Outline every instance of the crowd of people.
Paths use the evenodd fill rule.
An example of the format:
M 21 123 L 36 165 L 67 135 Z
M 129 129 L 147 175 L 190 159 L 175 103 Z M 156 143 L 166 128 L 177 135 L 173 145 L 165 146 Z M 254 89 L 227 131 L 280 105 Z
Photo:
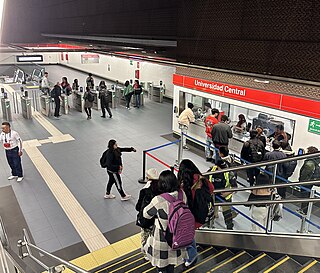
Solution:
M 62 94 L 66 94 L 68 102 L 68 107 L 72 106 L 72 101 L 71 97 L 72 93 L 81 89 L 79 83 L 78 79 L 74 79 L 72 86 L 68 81 L 67 77 L 62 77 L 61 83 L 57 81 L 53 88 L 50 85 L 48 77 L 49 73 L 45 71 L 44 75 L 40 81 L 40 88 L 43 93 L 50 95 L 54 104 L 54 113 L 53 115 L 55 119 L 59 119 L 60 115 L 60 109 L 61 103 L 63 99 Z M 135 80 L 133 86 L 128 79 L 124 85 L 123 95 L 125 99 L 126 103 L 126 108 L 130 110 L 131 100 L 133 95 L 135 99 L 133 107 L 140 108 L 141 104 L 141 95 L 143 91 L 141 86 L 139 80 Z M 83 96 L 84 104 L 84 110 L 87 116 L 87 120 L 90 120 L 92 117 L 92 109 L 95 99 L 95 95 L 93 91 L 95 88 L 95 81 L 92 74 L 90 72 L 86 80 L 86 84 L 85 91 Z M 101 81 L 97 87 L 98 94 L 98 98 L 101 104 L 102 118 L 106 118 L 106 110 L 108 113 L 110 118 L 112 118 L 112 113 L 110 108 L 110 104 L 112 101 L 112 93 L 107 87 L 105 81 Z

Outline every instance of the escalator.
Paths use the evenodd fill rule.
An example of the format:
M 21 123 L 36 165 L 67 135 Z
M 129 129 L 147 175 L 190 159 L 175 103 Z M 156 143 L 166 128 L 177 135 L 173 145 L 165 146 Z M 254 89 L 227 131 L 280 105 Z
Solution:
M 226 273 L 283 273 L 300 273 L 304 272 L 309 273 L 320 273 L 320 263 L 316 260 L 312 258 L 294 258 L 287 255 L 273 254 L 272 253 L 256 252 L 242 250 L 223 248 L 216 248 L 212 246 L 203 246 L 198 246 L 198 252 L 199 254 L 197 263 L 187 269 L 184 265 L 180 265 L 175 268 L 175 272 L 180 273 L 180 272 L 201 273 L 205 272 Z M 126 255 L 99 268 L 90 271 L 92 272 L 101 273 L 141 273 L 156 273 L 157 271 L 150 263 L 149 261 L 145 260 L 140 250 L 136 250 L 127 255 Z

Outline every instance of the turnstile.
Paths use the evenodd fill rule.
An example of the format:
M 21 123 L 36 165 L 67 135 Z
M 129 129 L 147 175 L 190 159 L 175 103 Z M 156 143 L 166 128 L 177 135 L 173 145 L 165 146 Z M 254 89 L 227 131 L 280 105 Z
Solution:
M 12 121 L 12 117 L 11 104 L 9 99 L 5 98 L 1 98 L 1 103 L 3 116 L 3 120 L 8 121 Z
M 93 90 L 91 90 L 91 91 L 94 96 L 93 106 L 92 108 L 97 110 L 101 110 L 101 102 L 99 98 L 99 91 Z
M 84 103 L 83 94 L 84 96 L 83 92 L 76 91 L 72 94 L 73 102 L 73 106 L 77 111 L 82 112 L 83 112 L 84 108 Z
M 24 118 L 28 119 L 32 119 L 32 111 L 31 102 L 31 98 L 25 97 L 26 96 L 21 96 L 21 102 L 22 114 Z
M 140 95 L 140 106 L 143 106 L 144 104 L 144 92 L 142 91 Z M 131 100 L 132 105 L 135 107 L 136 105 L 136 96 L 137 95 L 133 94 Z
M 163 102 L 164 88 L 163 86 L 152 86 L 151 93 L 151 100 L 155 102 L 159 102 L 161 103 Z
M 48 116 L 48 117 L 52 115 L 51 106 L 51 102 L 52 98 L 50 96 L 46 95 L 41 95 L 40 97 L 40 101 L 41 113 L 44 115 Z
M 68 96 L 65 94 L 61 94 L 62 100 L 60 110 L 61 113 L 66 115 L 69 114 L 69 109 Z

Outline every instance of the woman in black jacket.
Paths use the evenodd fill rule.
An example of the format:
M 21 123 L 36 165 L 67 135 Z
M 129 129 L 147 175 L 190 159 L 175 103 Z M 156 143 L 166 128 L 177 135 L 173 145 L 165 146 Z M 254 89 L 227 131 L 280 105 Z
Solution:
M 100 117 L 105 118 L 106 116 L 106 111 L 105 111 L 106 109 L 108 113 L 110 118 L 112 118 L 112 113 L 110 109 L 109 104 L 111 103 L 112 97 L 111 99 L 112 95 L 111 92 L 107 90 L 107 85 L 106 87 L 105 81 L 101 81 L 99 85 L 99 97 L 101 104 L 102 116 Z
M 115 195 L 111 194 L 111 189 L 114 183 L 117 189 L 121 196 L 121 201 L 125 201 L 130 199 L 132 195 L 128 195 L 123 191 L 121 178 L 120 175 L 122 172 L 123 168 L 121 156 L 123 152 L 137 152 L 133 147 L 127 148 L 120 148 L 117 144 L 115 139 L 110 139 L 108 145 L 108 149 L 104 153 L 102 157 L 104 159 L 107 170 L 109 176 L 109 180 L 107 184 L 106 191 L 105 199 L 114 199 Z

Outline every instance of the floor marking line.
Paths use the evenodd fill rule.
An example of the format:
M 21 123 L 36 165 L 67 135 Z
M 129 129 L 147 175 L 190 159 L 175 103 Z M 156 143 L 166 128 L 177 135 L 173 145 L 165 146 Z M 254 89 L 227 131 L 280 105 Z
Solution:
M 264 253 L 263 254 L 256 258 L 250 262 L 244 265 L 239 269 L 233 272 L 234 273 L 238 273 L 242 271 L 244 269 L 248 267 L 258 261 L 263 258 L 268 254 Z
M 264 272 L 264 273 L 268 273 L 272 271 L 274 269 L 278 267 L 282 264 L 286 262 L 286 261 L 290 259 L 290 258 L 291 257 L 287 256 L 281 260 L 265 271 Z
M 230 258 L 227 260 L 218 265 L 212 269 L 207 272 L 212 272 L 218 269 L 232 261 L 235 260 L 246 253 L 247 252 L 243 251 L 241 252 L 235 256 Z
M 305 272 L 319 262 L 316 260 L 315 260 L 308 265 L 298 272 L 299 273 L 304 273 Z
M 109 245 L 110 244 L 98 228 L 67 187 L 62 180 L 49 163 L 37 147 L 28 146 L 24 148 L 36 168 L 46 183 L 59 204 L 64 211 L 78 233 L 81 238 L 88 248 L 90 252 L 100 249 Z

